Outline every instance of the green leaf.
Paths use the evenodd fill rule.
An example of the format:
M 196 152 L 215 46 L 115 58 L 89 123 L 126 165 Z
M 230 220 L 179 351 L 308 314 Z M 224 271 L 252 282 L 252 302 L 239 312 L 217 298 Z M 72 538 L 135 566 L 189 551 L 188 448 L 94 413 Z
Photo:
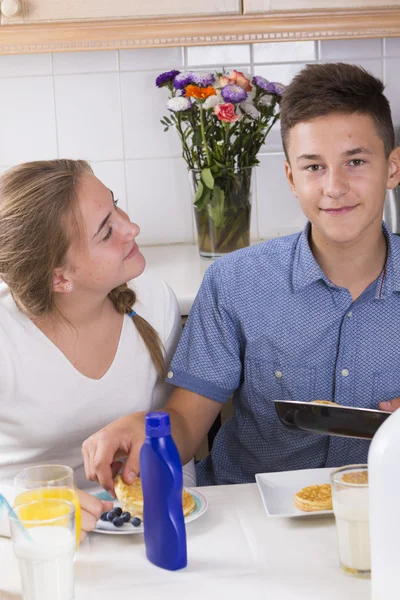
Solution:
M 204 187 L 201 181 L 199 181 L 198 184 L 195 195 L 195 199 L 194 202 L 197 203 L 200 199 L 203 193 Z
M 193 140 L 193 144 L 196 146 L 201 146 L 202 142 L 201 133 L 199 129 L 197 129 L 194 131 Z
M 213 192 L 213 197 L 211 203 L 208 204 L 208 211 L 210 216 L 214 222 L 216 227 L 221 228 L 225 226 L 226 219 L 225 210 L 225 193 L 219 186 L 215 186 Z
M 201 177 L 203 181 L 208 188 L 212 190 L 214 187 L 214 179 L 212 174 L 210 168 L 204 168 L 201 173 Z
M 199 199 L 194 201 L 194 203 L 198 209 L 199 210 L 200 210 L 204 209 L 207 205 L 210 199 L 210 190 L 206 187 L 202 186 L 203 188 L 203 193 Z

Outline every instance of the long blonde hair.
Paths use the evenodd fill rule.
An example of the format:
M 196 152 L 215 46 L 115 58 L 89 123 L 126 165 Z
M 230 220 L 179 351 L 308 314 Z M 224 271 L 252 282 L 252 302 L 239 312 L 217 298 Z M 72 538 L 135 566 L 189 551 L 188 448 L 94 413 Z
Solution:
M 81 240 L 81 224 L 77 199 L 77 190 L 80 179 L 85 173 L 93 173 L 89 164 L 82 160 L 59 159 L 47 161 L 36 161 L 21 164 L 5 172 L 0 179 L 0 277 L 7 285 L 17 305 L 32 317 L 38 317 L 52 312 L 56 309 L 52 286 L 54 269 L 63 265 L 74 234 Z M 162 345 L 158 334 L 146 320 L 136 314 L 132 319 L 151 356 L 153 362 L 160 377 L 164 377 L 165 369 Z M 136 293 L 125 283 L 112 290 L 108 295 L 117 311 L 122 314 L 129 314 L 136 301 Z

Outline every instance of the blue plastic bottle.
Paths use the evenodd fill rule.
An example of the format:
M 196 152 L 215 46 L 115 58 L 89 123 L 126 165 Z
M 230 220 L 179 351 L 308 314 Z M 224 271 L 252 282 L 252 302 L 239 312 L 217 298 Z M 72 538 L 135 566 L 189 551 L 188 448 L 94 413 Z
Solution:
M 187 556 L 186 533 L 182 503 L 183 480 L 181 463 L 178 451 L 171 436 L 170 419 L 168 414 L 164 412 L 151 412 L 146 415 L 145 424 L 146 438 L 140 452 L 140 474 L 142 483 L 144 504 L 144 511 L 143 516 L 146 553 L 148 560 L 157 566 L 172 571 L 184 568 L 187 564 Z

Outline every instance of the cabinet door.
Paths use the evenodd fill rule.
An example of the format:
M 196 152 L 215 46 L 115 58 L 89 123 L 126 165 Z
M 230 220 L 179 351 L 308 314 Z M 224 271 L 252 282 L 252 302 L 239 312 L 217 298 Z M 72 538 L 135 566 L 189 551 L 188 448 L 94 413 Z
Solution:
M 19 13 L 14 18 L 6 18 L 2 16 L 2 24 L 53 22 L 60 22 L 80 20 L 123 19 L 153 17 L 208 15 L 241 14 L 241 0 L 203 0 L 199 2 L 193 2 L 186 0 L 59 0 L 18 0 L 21 6 Z
M 339 8 L 352 9 L 358 9 L 379 8 L 400 6 L 400 0 L 243 0 L 245 14 L 258 13 L 280 12 L 288 10 L 299 12 L 303 10 L 335 10 Z

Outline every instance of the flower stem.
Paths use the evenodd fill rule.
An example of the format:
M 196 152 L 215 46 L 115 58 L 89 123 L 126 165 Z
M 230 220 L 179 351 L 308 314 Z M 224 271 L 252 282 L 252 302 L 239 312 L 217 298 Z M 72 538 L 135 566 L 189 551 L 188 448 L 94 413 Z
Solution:
M 207 162 L 207 166 L 210 167 L 211 163 L 209 151 L 205 135 L 204 121 L 203 108 L 201 104 L 199 105 L 200 113 L 200 123 L 201 135 L 205 150 Z

